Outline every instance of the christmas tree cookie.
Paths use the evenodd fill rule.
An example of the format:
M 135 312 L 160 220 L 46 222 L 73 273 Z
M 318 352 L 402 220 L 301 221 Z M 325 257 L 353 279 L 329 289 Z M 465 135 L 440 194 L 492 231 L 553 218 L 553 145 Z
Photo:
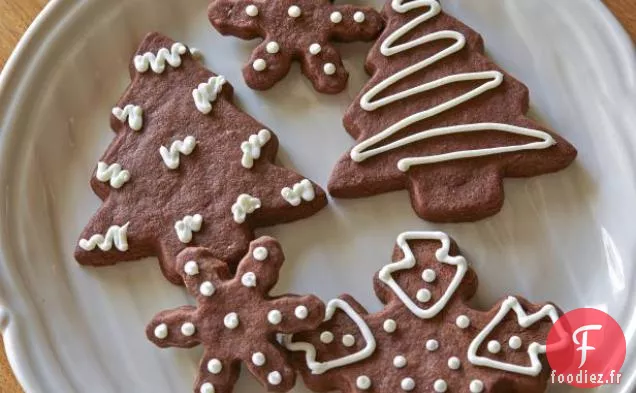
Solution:
M 76 258 L 81 264 L 99 266 L 158 255 L 163 273 L 172 283 L 181 283 L 181 277 L 174 265 L 175 256 L 186 247 L 204 246 L 216 257 L 233 265 L 243 256 L 254 236 L 254 228 L 302 219 L 315 213 L 326 205 L 326 194 L 315 184 L 291 170 L 273 164 L 278 148 L 278 140 L 273 132 L 232 104 L 233 88 L 226 79 L 207 70 L 192 56 L 184 45 L 156 33 L 147 36 L 140 46 L 130 66 L 132 82 L 112 112 L 111 126 L 117 135 L 98 162 L 90 185 L 103 202 L 81 234 L 75 253 Z
M 503 205 L 503 178 L 535 176 L 564 169 L 575 159 L 576 151 L 568 142 L 526 116 L 529 106 L 529 93 L 524 85 L 502 70 L 485 56 L 483 41 L 477 33 L 457 20 L 445 14 L 437 0 L 394 1 L 387 2 L 382 12 L 387 26 L 368 56 L 366 66 L 372 77 L 344 115 L 344 126 L 357 143 L 351 151 L 341 158 L 333 170 L 328 189 L 334 197 L 356 198 L 405 189 L 409 191 L 413 208 L 419 216 L 430 221 L 445 222 L 475 221 L 497 213 Z
M 481 311 L 466 305 L 477 290 L 477 278 L 450 238 L 443 232 L 405 232 L 398 237 L 392 263 L 381 269 L 374 281 L 376 294 L 385 306 L 380 312 L 370 314 L 349 295 L 328 302 L 325 322 L 314 331 L 287 336 L 285 343 L 290 350 L 295 351 L 294 360 L 308 387 L 317 392 L 339 391 L 344 393 L 373 392 L 438 392 L 503 393 L 514 392 L 539 393 L 545 390 L 550 369 L 545 358 L 547 334 L 559 316 L 559 311 L 553 304 L 537 305 L 518 297 L 505 297 L 488 311 Z

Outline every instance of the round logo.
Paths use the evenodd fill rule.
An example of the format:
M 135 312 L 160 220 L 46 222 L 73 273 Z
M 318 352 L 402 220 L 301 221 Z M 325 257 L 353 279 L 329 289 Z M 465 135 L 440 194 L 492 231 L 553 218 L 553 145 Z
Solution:
M 550 331 L 547 340 L 547 356 L 549 363 L 553 370 L 551 379 L 553 383 L 568 384 L 572 386 L 588 388 L 600 386 L 606 384 L 620 384 L 620 370 L 626 357 L 626 343 L 624 334 L 621 328 L 613 318 L 600 310 L 588 308 L 581 308 L 568 312 L 557 321 Z

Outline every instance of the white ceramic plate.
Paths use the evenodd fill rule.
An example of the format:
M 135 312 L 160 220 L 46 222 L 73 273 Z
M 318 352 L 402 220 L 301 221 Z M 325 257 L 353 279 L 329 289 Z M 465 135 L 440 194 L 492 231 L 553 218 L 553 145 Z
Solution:
M 108 125 L 109 111 L 128 83 L 127 63 L 145 33 L 154 29 L 203 50 L 207 65 L 233 82 L 242 107 L 279 134 L 282 144 L 281 161 L 325 186 L 333 163 L 353 143 L 341 126 L 341 114 L 367 78 L 361 67 L 368 45 L 346 45 L 345 61 L 352 74 L 348 90 L 337 96 L 317 95 L 296 68 L 282 83 L 266 93 L 250 91 L 241 80 L 240 67 L 255 44 L 219 36 L 206 21 L 206 0 L 53 0 L 32 26 L 4 71 L 0 83 L 0 324 L 11 364 L 27 392 L 190 392 L 200 350 L 160 350 L 145 340 L 144 326 L 157 311 L 190 302 L 184 291 L 164 280 L 154 259 L 99 269 L 81 268 L 71 256 L 79 232 L 99 203 L 87 184 L 96 161 L 113 136 Z M 530 86 L 535 113 L 578 147 L 579 157 L 572 167 L 553 175 L 506 182 L 506 202 L 502 213 L 480 223 L 436 226 L 455 237 L 481 277 L 477 303 L 487 307 L 503 294 L 518 293 L 536 301 L 553 300 L 565 309 L 587 306 L 604 308 L 620 322 L 627 336 L 628 354 L 621 386 L 603 388 L 609 392 L 633 392 L 636 388 L 635 319 L 636 205 L 636 73 L 633 44 L 600 1 L 590 0 L 444 0 L 444 8 L 483 33 L 489 51 L 499 64 Z M 326 299 L 348 291 L 372 311 L 380 308 L 372 290 L 372 275 L 388 261 L 397 234 L 404 230 L 435 228 L 413 215 L 405 191 L 366 199 L 333 201 L 328 208 L 308 220 L 260 231 L 280 238 L 288 258 L 277 290 L 317 294 Z M 236 393 L 264 391 L 246 374 L 237 385 Z M 569 392 L 567 387 L 552 387 L 553 391 Z M 294 392 L 307 392 L 300 382 Z

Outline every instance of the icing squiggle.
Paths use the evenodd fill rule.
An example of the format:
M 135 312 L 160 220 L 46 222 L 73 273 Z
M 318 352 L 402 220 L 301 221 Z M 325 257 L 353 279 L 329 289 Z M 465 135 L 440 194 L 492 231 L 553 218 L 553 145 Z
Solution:
M 359 314 L 345 301 L 341 299 L 333 299 L 327 304 L 324 322 L 332 319 L 337 309 L 344 311 L 352 321 L 356 324 L 366 343 L 364 348 L 352 354 L 332 360 L 324 362 L 320 362 L 316 360 L 316 349 L 314 345 L 308 342 L 292 342 L 293 335 L 284 335 L 283 342 L 287 349 L 291 351 L 304 351 L 308 368 L 312 371 L 312 374 L 322 374 L 331 369 L 341 367 L 359 362 L 367 358 L 372 355 L 376 348 L 376 340 L 369 326 Z
M 175 68 L 180 66 L 182 62 L 181 55 L 185 54 L 187 50 L 186 46 L 178 42 L 173 44 L 170 50 L 163 48 L 159 49 L 156 55 L 151 52 L 147 52 L 142 55 L 135 56 L 134 61 L 134 66 L 138 72 L 143 73 L 147 71 L 150 67 L 153 72 L 160 74 L 164 72 L 166 63 Z
M 423 140 L 439 136 L 482 131 L 495 131 L 516 134 L 540 139 L 540 141 L 517 145 L 459 151 L 428 156 L 402 158 L 397 164 L 399 171 L 407 172 L 411 166 L 429 164 L 468 158 L 528 150 L 546 149 L 556 143 L 551 135 L 543 131 L 500 123 L 477 123 L 435 128 L 419 132 L 378 147 L 372 148 L 400 131 L 418 122 L 438 115 L 500 86 L 503 81 L 503 74 L 498 71 L 472 72 L 446 76 L 381 98 L 374 101 L 374 98 L 388 88 L 405 78 L 463 49 L 466 43 L 466 37 L 459 32 L 448 30 L 434 32 L 394 46 L 397 41 L 416 27 L 441 13 L 441 7 L 437 0 L 413 0 L 404 4 L 404 0 L 392 0 L 392 9 L 399 13 L 404 13 L 420 7 L 431 7 L 428 11 L 408 22 L 392 33 L 381 44 L 380 50 L 383 55 L 388 57 L 416 47 L 425 44 L 441 40 L 451 40 L 456 41 L 451 46 L 417 63 L 411 65 L 386 78 L 363 95 L 360 101 L 361 108 L 366 111 L 371 111 L 418 94 L 454 83 L 466 81 L 484 81 L 484 83 L 470 91 L 443 103 L 408 116 L 355 146 L 350 153 L 352 161 L 361 162 L 371 157 Z
M 186 215 L 183 219 L 176 222 L 174 226 L 176 232 L 179 239 L 183 243 L 188 243 L 192 240 L 193 236 L 193 232 L 198 232 L 201 228 L 203 219 L 200 214 L 195 214 L 194 216 Z
M 300 205 L 302 201 L 312 201 L 315 197 L 315 191 L 312 183 L 308 179 L 304 179 L 300 182 L 294 184 L 292 188 L 288 187 L 284 187 L 281 191 L 282 196 L 290 205 L 295 206 Z
M 124 108 L 116 107 L 112 109 L 112 114 L 119 120 L 123 122 L 128 121 L 129 127 L 135 131 L 139 131 L 143 126 L 143 111 L 140 106 L 128 104 Z
M 122 187 L 126 182 L 130 180 L 130 174 L 128 170 L 123 170 L 120 164 L 116 163 L 109 165 L 104 162 L 99 161 L 97 166 L 96 177 L 99 181 L 104 182 L 110 182 L 111 187 L 118 189 Z
M 127 251 L 128 247 L 127 238 L 127 229 L 129 225 L 128 221 L 124 226 L 113 225 L 107 230 L 106 235 L 96 234 L 91 236 L 90 239 L 80 239 L 79 246 L 86 251 L 92 251 L 97 247 L 103 251 L 111 251 L 113 244 L 118 251 Z
M 212 109 L 211 103 L 215 101 L 223 86 L 226 82 L 225 77 L 221 75 L 209 78 L 208 82 L 199 84 L 197 88 L 192 91 L 192 95 L 196 106 L 199 111 L 204 114 L 208 114 Z
M 231 210 L 233 218 L 236 223 L 241 224 L 245 222 L 247 215 L 253 213 L 257 209 L 261 207 L 261 200 L 248 194 L 242 194 L 238 196 L 238 197 L 236 202 L 232 205 Z
M 397 243 L 404 255 L 403 259 L 385 266 L 379 271 L 378 276 L 380 280 L 388 285 L 395 294 L 413 314 L 422 319 L 429 319 L 434 317 L 441 312 L 459 286 L 468 269 L 468 264 L 466 260 L 463 256 L 453 256 L 449 255 L 451 242 L 449 237 L 446 233 L 440 232 L 434 232 L 423 231 L 419 232 L 405 232 L 400 234 L 397 239 Z M 455 266 L 457 270 L 452 280 L 443 294 L 434 304 L 427 308 L 420 308 L 405 292 L 399 285 L 392 276 L 393 273 L 402 270 L 413 268 L 416 264 L 416 259 L 408 243 L 408 240 L 437 240 L 441 242 L 441 247 L 436 251 L 435 256 L 438 261 L 444 264 Z
M 530 361 L 530 366 L 522 366 L 480 356 L 477 355 L 478 349 L 486 339 L 502 321 L 510 311 L 514 311 L 519 325 L 524 328 L 528 327 L 547 317 L 551 320 L 554 325 L 559 318 L 557 310 L 552 304 L 545 305 L 542 309 L 535 313 L 528 315 L 519 302 L 517 298 L 510 296 L 502 303 L 499 311 L 493 318 L 473 340 L 468 348 L 467 355 L 468 360 L 474 365 L 488 367 L 524 375 L 535 376 L 541 372 L 542 365 L 538 355 L 546 353 L 547 346 L 533 341 L 528 347 L 527 351 Z M 561 338 L 568 336 L 564 331 L 558 331 Z
M 174 141 L 171 145 L 169 149 L 162 145 L 159 150 L 161 156 L 166 166 L 170 169 L 175 169 L 179 167 L 180 163 L 180 154 L 187 155 L 191 154 L 194 149 L 196 145 L 196 139 L 192 136 L 187 136 L 183 141 L 179 140 Z
M 240 148 L 243 153 L 241 161 L 241 165 L 245 168 L 249 169 L 253 167 L 254 160 L 260 158 L 261 152 L 262 147 L 271 139 L 271 133 L 266 129 L 262 129 L 257 133 L 250 136 L 247 141 L 242 142 Z

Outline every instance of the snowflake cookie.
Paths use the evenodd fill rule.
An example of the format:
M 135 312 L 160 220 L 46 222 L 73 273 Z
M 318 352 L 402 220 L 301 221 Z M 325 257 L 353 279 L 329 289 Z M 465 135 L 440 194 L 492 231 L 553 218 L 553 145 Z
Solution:
M 320 392 L 336 390 L 346 393 L 361 392 L 450 392 L 527 392 L 544 392 L 550 369 L 545 358 L 547 334 L 561 313 L 553 304 L 535 305 L 521 298 L 511 296 L 499 301 L 490 311 L 479 311 L 465 304 L 477 290 L 477 277 L 450 238 L 443 232 L 405 232 L 398 237 L 393 262 L 381 269 L 374 281 L 376 294 L 385 306 L 380 312 L 369 314 L 348 294 L 328 303 L 325 322 L 314 331 L 287 336 L 284 344 L 295 352 L 294 361 L 310 389 Z
M 563 138 L 526 116 L 529 108 L 529 89 L 485 56 L 483 40 L 475 31 L 445 13 L 437 0 L 389 0 L 382 11 L 387 26 L 367 56 L 366 69 L 373 75 L 346 112 L 343 123 L 348 132 L 356 141 L 356 145 L 339 160 L 332 172 L 329 184 L 330 195 L 340 198 L 358 198 L 404 189 L 409 191 L 413 208 L 420 217 L 434 222 L 454 222 L 475 221 L 497 213 L 504 203 L 503 179 L 507 177 L 531 177 L 560 170 L 571 164 L 577 153 L 574 147 Z
M 208 15 L 213 26 L 223 35 L 232 35 L 246 40 L 258 38 L 263 38 L 262 43 L 254 50 L 248 63 L 243 69 L 243 74 L 247 84 L 254 89 L 262 90 L 269 89 L 289 72 L 292 60 L 300 60 L 302 73 L 310 80 L 317 91 L 332 94 L 342 91 L 346 85 L 348 76 L 340 57 L 332 42 L 371 41 L 379 34 L 383 26 L 383 22 L 378 12 L 371 8 L 349 5 L 334 5 L 328 0 L 213 0 L 209 8 Z
M 269 296 L 269 292 L 276 283 L 284 258 L 283 252 L 278 242 L 270 237 L 261 237 L 251 243 L 249 252 L 239 264 L 236 275 L 232 278 L 226 264 L 216 259 L 205 248 L 188 248 L 180 253 L 177 259 L 177 266 L 189 292 L 197 299 L 198 307 L 185 306 L 159 313 L 148 326 L 146 332 L 149 339 L 160 347 L 172 347 L 189 348 L 199 345 L 205 347 L 194 391 L 198 393 L 229 393 L 238 379 L 241 363 L 270 391 L 285 392 L 291 389 L 295 382 L 295 373 L 289 362 L 285 348 L 279 345 L 276 336 L 280 333 L 288 334 L 313 329 L 324 319 L 324 304 L 314 296 L 285 295 L 274 297 Z
M 176 255 L 187 246 L 205 246 L 219 259 L 234 265 L 243 256 L 254 236 L 253 228 L 297 220 L 310 216 L 327 205 L 325 193 L 317 185 L 291 170 L 275 165 L 274 161 L 279 143 L 274 133 L 232 104 L 233 88 L 223 76 L 216 75 L 204 68 L 183 45 L 159 34 L 154 33 L 147 36 L 141 44 L 130 66 L 132 82 L 112 112 L 111 126 L 116 136 L 98 163 L 90 185 L 103 202 L 81 234 L 75 254 L 81 264 L 99 266 L 151 256 L 158 256 L 165 276 L 174 283 L 180 283 L 181 277 L 173 265 Z

